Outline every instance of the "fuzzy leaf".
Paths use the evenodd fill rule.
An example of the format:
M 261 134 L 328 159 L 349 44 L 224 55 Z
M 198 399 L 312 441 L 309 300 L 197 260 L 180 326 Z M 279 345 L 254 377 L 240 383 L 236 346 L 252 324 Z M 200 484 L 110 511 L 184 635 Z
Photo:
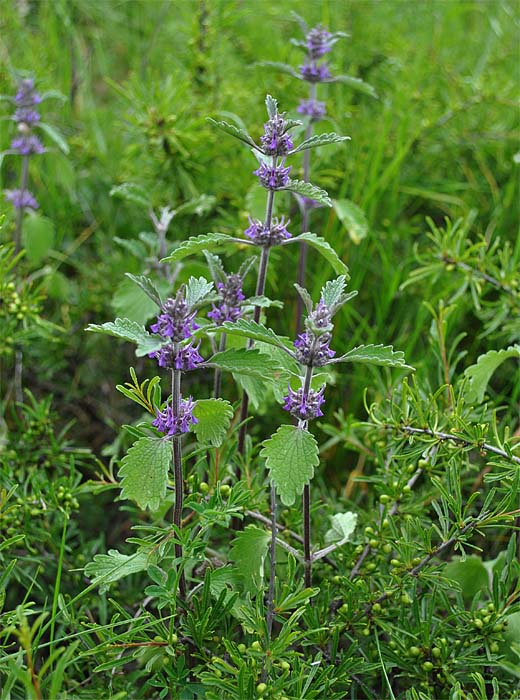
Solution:
M 182 243 L 168 256 L 161 260 L 161 262 L 174 262 L 182 259 L 188 256 L 193 255 L 208 250 L 217 249 L 226 243 L 233 242 L 233 238 L 226 234 L 214 232 L 192 237 Z
M 276 335 L 272 329 L 268 328 L 262 324 L 256 322 L 252 320 L 240 319 L 235 322 L 225 322 L 221 327 L 226 334 L 249 338 L 256 341 L 261 341 L 279 347 L 286 347 L 285 342 L 289 340 L 284 337 Z
M 269 307 L 283 308 L 284 305 L 282 301 L 278 300 L 269 299 L 268 297 L 262 295 L 260 296 L 256 296 L 248 297 L 244 304 L 251 306 L 258 306 L 262 308 L 271 308 Z
M 208 118 L 208 121 L 230 135 L 245 143 L 249 146 L 254 148 L 258 150 L 258 147 L 255 143 L 251 137 L 246 131 L 224 121 L 218 121 L 212 118 Z
M 347 136 L 341 136 L 335 133 L 326 133 L 324 134 L 316 134 L 305 140 L 288 154 L 291 155 L 304 150 L 324 145 L 343 142 L 345 141 L 352 140 Z
M 307 290 L 295 282 L 294 285 L 304 304 L 307 312 L 310 315 L 313 309 L 313 303 L 311 297 Z
M 137 276 L 130 273 L 125 273 L 128 278 L 142 289 L 145 293 L 159 308 L 162 306 L 162 302 L 160 294 L 158 290 L 152 280 L 144 275 L 139 275 Z
M 149 562 L 149 554 L 143 551 L 139 551 L 131 555 L 125 555 L 114 549 L 110 549 L 107 554 L 99 554 L 95 555 L 93 561 L 89 562 L 85 567 L 85 575 L 91 579 L 93 584 L 100 586 L 100 593 L 104 593 L 108 589 L 110 584 L 124 577 L 147 569 Z
M 125 182 L 120 185 L 114 186 L 110 191 L 110 196 L 126 200 L 137 204 L 149 210 L 151 206 L 149 195 L 144 188 L 135 183 L 129 182 Z
M 327 281 L 321 291 L 321 298 L 327 307 L 333 307 L 341 300 L 346 286 L 346 276 L 341 275 L 334 280 Z
M 191 277 L 187 283 L 185 296 L 186 302 L 191 309 L 203 301 L 213 290 L 213 283 L 208 281 L 203 277 L 198 278 Z
M 263 378 L 270 376 L 279 370 L 280 368 L 274 358 L 269 355 L 260 352 L 254 348 L 248 349 L 241 348 L 237 349 L 229 349 L 215 354 L 206 364 L 227 371 Z
M 412 369 L 410 366 L 406 365 L 403 351 L 394 351 L 392 346 L 388 346 L 369 344 L 371 345 L 364 345 L 354 348 L 342 356 L 332 360 L 333 363 L 338 362 L 356 362 L 384 366 L 391 366 Z
M 89 324 L 85 330 L 91 332 L 95 332 L 121 338 L 133 342 L 137 344 L 136 355 L 143 356 L 158 349 L 164 344 L 164 340 L 158 336 L 150 334 L 141 324 L 126 318 L 116 318 L 114 322 L 108 322 L 99 325 L 93 324 Z
M 229 402 L 222 399 L 205 399 L 197 401 L 193 410 L 193 414 L 197 419 L 199 423 L 194 424 L 192 428 L 197 437 L 198 442 L 218 447 L 223 443 L 233 415 L 233 409 Z
M 218 282 L 224 283 L 226 280 L 226 274 L 224 269 L 223 264 L 219 256 L 209 252 L 208 250 L 204 250 L 203 253 L 206 259 L 211 276 L 215 284 Z
M 269 119 L 270 119 L 276 116 L 278 112 L 278 104 L 277 100 L 268 94 L 265 100 L 266 107 Z
M 349 512 L 345 513 L 338 513 L 330 517 L 332 527 L 325 533 L 325 543 L 330 544 L 336 542 L 341 542 L 345 543 L 349 541 L 355 529 L 358 517 L 356 513 Z
M 299 73 L 291 66 L 282 62 L 262 61 L 257 64 L 263 67 L 268 67 L 273 69 L 276 71 L 284 73 L 301 80 L 303 79 L 300 73 Z
M 311 232 L 307 232 L 287 240 L 281 245 L 286 245 L 295 242 L 303 242 L 309 244 L 319 252 L 331 265 L 334 271 L 338 274 L 344 275 L 348 281 L 350 278 L 348 268 L 339 257 L 336 252 L 325 239 L 322 238 Z
M 264 578 L 264 564 L 269 544 L 271 538 L 269 533 L 253 525 L 249 525 L 242 531 L 237 534 L 235 538 L 229 555 L 231 560 L 236 564 L 244 583 L 245 590 L 254 595 L 262 587 Z
M 293 192 L 327 206 L 332 206 L 332 201 L 326 191 L 308 182 L 299 180 L 294 180 L 290 179 L 288 184 L 281 189 Z
M 319 456 L 317 443 L 312 434 L 295 426 L 282 425 L 271 438 L 263 442 L 263 448 L 260 454 L 266 461 L 266 466 L 284 505 L 292 505 L 295 501 L 297 496 L 302 494 L 305 485 L 309 483 L 313 476 L 315 467 L 319 464 Z
M 356 90 L 372 97 L 377 98 L 377 93 L 373 87 L 373 86 L 366 82 L 361 79 L 346 75 L 337 75 L 330 80 L 325 82 L 340 82 L 347 85 L 352 88 Z
M 355 244 L 359 244 L 366 236 L 368 232 L 368 223 L 364 211 L 358 206 L 348 199 L 342 199 L 338 200 L 333 200 L 333 206 L 339 219 L 344 226 L 350 238 Z
M 466 400 L 471 403 L 474 402 L 480 403 L 483 401 L 485 392 L 488 384 L 493 374 L 500 365 L 506 360 L 513 357 L 520 358 L 520 345 L 516 345 L 496 351 L 492 350 L 480 356 L 475 364 L 465 369 L 464 374 L 469 380 L 466 386 L 465 395 Z
M 165 496 L 168 482 L 168 472 L 171 459 L 172 449 L 171 441 L 162 438 L 148 437 L 142 437 L 131 447 L 123 459 L 119 471 L 119 476 L 121 480 L 122 497 L 135 501 L 141 509 L 157 510 Z

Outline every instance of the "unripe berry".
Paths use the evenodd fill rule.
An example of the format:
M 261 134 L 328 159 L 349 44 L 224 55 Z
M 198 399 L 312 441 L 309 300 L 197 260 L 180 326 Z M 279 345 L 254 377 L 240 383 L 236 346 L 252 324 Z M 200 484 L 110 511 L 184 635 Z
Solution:
M 422 664 L 422 668 L 427 672 L 428 672 L 432 671 L 434 667 L 432 663 L 430 661 L 426 661 Z
M 246 653 L 247 649 L 246 645 L 242 643 L 238 645 L 238 651 L 242 654 Z
M 251 645 L 251 649 L 254 651 L 258 651 L 258 652 L 262 650 L 262 647 L 259 641 L 254 641 Z
M 259 695 L 262 695 L 267 689 L 267 685 L 264 683 L 260 683 L 256 686 L 256 690 Z
M 388 504 L 392 500 L 390 496 L 387 494 L 382 494 L 379 498 L 379 502 L 384 505 L 384 504 Z
M 199 485 L 199 491 L 203 494 L 207 494 L 209 491 L 209 485 L 205 482 L 201 482 Z
M 408 653 L 410 656 L 417 657 L 421 655 L 421 651 L 419 647 L 415 646 L 412 646 L 408 648 Z
M 231 487 L 227 484 L 221 484 L 219 490 L 223 498 L 227 498 L 230 495 L 231 491 Z
M 442 654 L 441 649 L 437 647 L 433 647 L 431 651 L 432 656 L 435 658 L 440 658 L 441 654 Z
M 285 671 L 289 671 L 291 667 L 289 663 L 286 661 L 282 661 L 280 664 L 281 668 Z

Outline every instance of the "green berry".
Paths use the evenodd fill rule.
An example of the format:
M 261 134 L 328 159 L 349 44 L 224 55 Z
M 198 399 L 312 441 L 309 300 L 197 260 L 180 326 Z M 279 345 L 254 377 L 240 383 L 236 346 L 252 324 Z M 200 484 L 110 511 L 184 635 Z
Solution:
M 379 544 L 378 540 L 374 539 L 370 539 L 369 542 L 370 547 L 374 549 L 378 547 L 379 545 Z
M 382 494 L 379 498 L 379 502 L 384 505 L 390 503 L 392 499 L 388 494 Z
M 391 544 L 389 543 L 385 543 L 382 548 L 384 553 L 388 554 L 391 553 L 393 548 Z
M 432 656 L 435 658 L 440 658 L 441 654 L 442 654 L 441 649 L 437 647 L 433 647 L 431 651 Z
M 280 664 L 281 668 L 285 671 L 289 671 L 291 667 L 289 663 L 286 661 L 282 661 Z
M 222 497 L 225 498 L 229 497 L 229 496 L 231 492 L 231 487 L 227 484 L 221 484 L 219 490 Z
M 427 671 L 425 672 L 430 672 L 432 671 L 434 667 L 432 662 L 428 661 L 425 661 L 422 665 L 423 670 Z
M 258 652 L 262 650 L 262 647 L 259 641 L 254 641 L 251 645 L 251 649 L 254 651 L 258 651 Z
M 247 648 L 245 644 L 242 643 L 237 646 L 238 650 L 241 654 L 245 654 L 247 650 Z
M 259 695 L 262 695 L 267 689 L 267 685 L 264 683 L 260 683 L 256 686 L 256 690 Z
M 421 655 L 421 651 L 419 647 L 415 646 L 412 646 L 408 648 L 408 653 L 410 656 L 417 657 Z
M 382 608 L 380 604 L 378 603 L 374 603 L 372 607 L 372 611 L 376 614 L 381 612 Z
M 498 653 L 500 648 L 498 643 L 496 642 L 492 642 L 489 647 L 491 653 Z
M 205 482 L 201 482 L 199 485 L 199 491 L 203 494 L 207 494 L 209 490 L 209 485 Z

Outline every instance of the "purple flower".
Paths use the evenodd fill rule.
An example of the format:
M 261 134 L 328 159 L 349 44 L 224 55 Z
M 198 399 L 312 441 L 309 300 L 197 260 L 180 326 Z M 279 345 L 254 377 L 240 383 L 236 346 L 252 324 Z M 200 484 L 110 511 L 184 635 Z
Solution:
M 309 117 L 313 121 L 318 121 L 323 118 L 326 114 L 326 110 L 325 103 L 314 99 L 305 99 L 301 100 L 297 110 L 298 113 Z
M 283 162 L 279 165 L 268 166 L 265 162 L 260 163 L 259 168 L 253 173 L 259 177 L 260 183 L 264 188 L 271 190 L 277 190 L 285 188 L 289 182 L 289 173 L 291 170 L 291 166 L 284 167 Z
M 287 123 L 281 115 L 277 114 L 264 124 L 264 135 L 260 138 L 263 150 L 266 155 L 281 156 L 286 155 L 293 147 L 293 143 L 289 134 L 287 132 Z
M 327 332 L 317 336 L 309 330 L 297 336 L 298 337 L 294 343 L 296 350 L 295 354 L 298 362 L 303 365 L 317 367 L 327 365 L 329 360 L 335 356 L 335 351 L 330 349 L 331 333 Z
M 306 36 L 306 45 L 311 59 L 316 59 L 321 57 L 331 50 L 332 46 L 335 41 L 334 37 L 331 33 L 321 26 L 317 26 L 309 31 Z
M 309 320 L 315 328 L 325 330 L 329 330 L 331 326 L 332 315 L 329 308 L 321 298 L 313 312 L 309 316 Z
M 157 417 L 152 423 L 159 431 L 165 433 L 168 437 L 172 437 L 178 435 L 189 432 L 191 425 L 198 423 L 198 421 L 193 415 L 193 409 L 195 404 L 191 396 L 187 399 L 181 400 L 179 408 L 178 415 L 174 415 L 173 406 L 169 403 L 163 411 L 157 411 Z
M 16 209 L 27 209 L 25 208 L 36 210 L 39 205 L 32 193 L 27 190 L 14 189 L 16 190 L 5 190 L 4 192 L 7 200 L 11 202 Z
M 289 411 L 292 416 L 300 420 L 306 421 L 314 419 L 323 415 L 321 407 L 325 400 L 324 396 L 325 384 L 317 392 L 310 389 L 305 396 L 303 387 L 294 392 L 289 385 L 288 390 L 288 394 L 284 399 L 285 403 L 283 409 Z
M 259 220 L 249 217 L 250 226 L 244 232 L 247 237 L 254 241 L 257 245 L 268 247 L 278 245 L 292 236 L 286 229 L 290 222 L 285 223 L 285 218 L 283 215 L 279 220 L 276 216 L 272 222 L 270 228 L 266 228 L 264 224 Z
M 34 81 L 31 77 L 27 79 L 24 79 L 19 83 L 18 90 L 15 97 L 15 104 L 18 106 L 26 106 L 35 105 L 41 103 L 42 99 L 39 93 L 35 91 Z
M 175 347 L 175 344 L 166 344 L 156 351 L 149 353 L 148 357 L 157 360 L 159 367 L 184 371 L 188 371 L 196 369 L 199 364 L 204 362 L 204 358 L 199 354 L 200 340 L 197 346 L 192 343 L 179 347 Z
M 311 60 L 300 67 L 300 72 L 304 80 L 315 83 L 328 81 L 332 77 L 326 62 L 319 64 L 316 60 Z
M 28 125 L 32 125 L 40 121 L 40 116 L 39 112 L 31 107 L 20 107 L 16 110 L 13 118 L 15 122 L 20 123 L 24 123 Z
M 184 290 L 180 288 L 175 298 L 170 298 L 165 301 L 162 307 L 162 312 L 157 318 L 157 322 L 150 327 L 153 333 L 157 333 L 165 338 L 171 338 L 173 342 L 178 342 L 192 336 L 192 331 L 200 327 L 194 321 L 197 312 L 192 311 L 186 302 L 184 296 Z
M 45 150 L 43 145 L 37 136 L 28 134 L 29 135 L 21 135 L 15 138 L 11 143 L 11 149 L 12 149 L 22 155 L 42 154 Z
M 226 276 L 226 281 L 217 283 L 217 288 L 221 301 L 218 306 L 213 305 L 212 310 L 207 314 L 217 325 L 221 325 L 226 321 L 235 321 L 241 317 L 242 312 L 239 304 L 245 299 L 242 289 L 242 277 L 238 274 L 231 274 Z

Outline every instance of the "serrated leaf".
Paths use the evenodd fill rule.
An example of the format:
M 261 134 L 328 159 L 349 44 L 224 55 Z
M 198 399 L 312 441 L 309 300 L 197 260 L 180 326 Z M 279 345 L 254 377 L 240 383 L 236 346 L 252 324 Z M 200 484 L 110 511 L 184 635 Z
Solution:
M 269 307 L 283 308 L 284 304 L 282 301 L 278 300 L 269 299 L 268 297 L 262 295 L 260 296 L 256 296 L 248 297 L 246 301 L 242 304 L 253 306 L 258 306 L 261 308 L 271 308 Z
M 110 191 L 110 196 L 126 200 L 138 204 L 146 209 L 150 209 L 151 205 L 149 196 L 145 189 L 136 183 L 128 182 L 112 187 Z
M 196 278 L 191 276 L 186 286 L 185 297 L 188 307 L 193 308 L 202 302 L 213 290 L 213 283 L 207 280 L 203 277 Z
M 404 353 L 401 351 L 394 351 L 392 346 L 388 346 L 369 344 L 371 345 L 364 345 L 354 348 L 342 356 L 331 361 L 332 363 L 341 362 L 356 362 L 384 366 L 390 366 L 413 369 L 405 363 Z
M 242 348 L 240 349 L 229 349 L 216 354 L 206 363 L 210 366 L 216 367 L 224 371 L 237 372 L 243 375 L 254 376 L 261 378 L 270 377 L 281 368 L 272 356 L 260 352 L 254 348 L 248 349 Z
M 349 541 L 355 529 L 358 517 L 358 515 L 351 512 L 339 513 L 331 516 L 331 528 L 325 533 L 325 543 L 330 544 L 336 542 L 340 542 L 345 543 Z
M 295 282 L 294 285 L 303 302 L 304 302 L 305 307 L 308 314 L 311 314 L 313 309 L 313 303 L 310 295 L 307 290 Z
M 344 75 L 338 75 L 329 80 L 325 82 L 339 82 L 345 84 L 359 92 L 361 92 L 372 97 L 377 98 L 377 93 L 373 86 L 359 78 L 356 78 L 352 76 Z
M 261 378 L 255 375 L 249 375 L 237 373 L 232 373 L 233 378 L 237 384 L 247 395 L 252 409 L 256 411 L 262 405 L 269 393 L 269 385 L 273 382 L 268 383 L 265 377 Z
M 341 260 L 336 252 L 325 239 L 322 238 L 311 232 L 306 232 L 287 240 L 281 245 L 293 244 L 291 243 L 305 242 L 314 248 L 329 262 L 336 273 L 345 276 L 347 280 L 350 279 L 349 270 L 345 263 Z
M 338 200 L 333 200 L 333 206 L 339 219 L 344 226 L 350 238 L 355 244 L 359 244 L 366 236 L 368 232 L 368 223 L 364 211 L 358 206 L 348 199 L 342 199 Z
M 271 538 L 269 533 L 253 525 L 248 525 L 245 529 L 237 534 L 235 538 L 229 554 L 230 559 L 237 565 L 237 569 L 243 581 L 245 590 L 255 595 L 262 586 L 264 579 L 264 564 L 268 549 L 269 543 Z
M 114 235 L 113 241 L 129 252 L 132 255 L 139 259 L 144 259 L 147 255 L 147 249 L 143 242 L 139 240 L 131 239 L 123 239 Z
M 129 279 L 124 279 L 118 285 L 111 303 L 113 309 L 117 316 L 124 317 L 141 324 L 146 322 L 157 313 L 157 306 L 146 294 Z
M 272 480 L 283 504 L 288 506 L 293 504 L 298 496 L 302 494 L 304 488 L 313 477 L 314 469 L 319 463 L 318 447 L 315 439 L 311 433 L 295 426 L 282 425 L 272 437 L 264 442 L 260 456 L 264 458 Z
M 198 442 L 208 445 L 212 445 L 218 447 L 223 443 L 233 415 L 233 409 L 230 403 L 222 399 L 205 399 L 197 401 L 193 410 L 193 415 L 197 418 L 198 422 L 193 425 L 192 430 L 196 434 Z
M 277 115 L 278 111 L 278 104 L 277 100 L 268 94 L 266 96 L 265 103 L 269 119 L 271 119 Z
M 272 68 L 276 71 L 284 73 L 301 80 L 303 79 L 301 75 L 291 66 L 282 62 L 262 61 L 257 63 L 259 66 Z
M 219 282 L 225 283 L 226 279 L 226 273 L 221 260 L 220 257 L 206 250 L 203 251 L 203 252 L 206 259 L 211 276 L 215 284 Z
M 65 155 L 69 154 L 69 147 L 66 141 L 59 131 L 52 126 L 43 122 L 36 124 L 58 147 Z
M 141 509 L 157 510 L 165 498 L 168 481 L 168 473 L 172 452 L 172 442 L 163 438 L 147 437 L 142 437 L 131 447 L 123 459 L 118 474 L 121 479 L 121 496 L 136 502 Z
M 340 275 L 337 279 L 328 281 L 323 287 L 321 291 L 321 298 L 326 306 L 330 308 L 334 307 L 342 298 L 346 285 L 346 278 L 344 275 Z
M 208 118 L 208 121 L 230 135 L 245 143 L 249 146 L 259 151 L 258 146 L 257 146 L 251 137 L 246 131 L 224 121 L 218 121 L 212 118 Z
M 349 136 L 341 136 L 335 133 L 327 133 L 323 134 L 316 134 L 305 140 L 288 153 L 291 155 L 301 151 L 328 144 L 338 143 L 351 140 Z
M 95 324 L 89 324 L 85 330 L 90 332 L 94 332 L 109 335 L 127 340 L 137 344 L 136 355 L 143 356 L 157 350 L 164 344 L 164 340 L 159 336 L 150 334 L 141 324 L 126 318 L 116 318 L 114 322 L 108 322 L 99 325 Z
M 287 185 L 281 189 L 293 192 L 327 206 L 332 206 L 332 201 L 326 191 L 308 182 L 299 180 L 294 180 L 290 179 Z
M 282 336 L 278 336 L 272 329 L 268 328 L 262 324 L 251 320 L 239 319 L 235 322 L 225 322 L 220 328 L 229 335 L 233 335 L 248 338 L 257 341 L 261 341 L 268 344 L 283 348 L 286 347 L 286 342 L 288 342 L 288 338 Z
M 128 278 L 142 289 L 145 294 L 161 309 L 162 302 L 159 290 L 157 288 L 150 278 L 149 278 L 144 275 L 134 275 L 130 273 L 125 273 Z
M 223 245 L 235 241 L 232 237 L 226 234 L 214 232 L 192 237 L 186 241 L 181 243 L 170 255 L 161 260 L 161 262 L 174 262 L 182 259 L 188 256 L 196 254 L 206 250 L 212 250 L 217 249 Z
M 126 576 L 146 570 L 150 560 L 148 553 L 140 551 L 130 555 L 125 555 L 114 549 L 110 549 L 107 554 L 99 554 L 95 555 L 93 561 L 89 562 L 85 567 L 85 575 L 91 579 L 94 585 L 99 585 L 100 589 L 100 593 L 105 593 L 110 584 Z
M 465 399 L 469 402 L 475 402 L 482 403 L 487 386 L 493 374 L 500 365 L 509 358 L 520 358 L 520 345 L 515 345 L 507 348 L 496 351 L 492 350 L 482 355 L 478 358 L 476 363 L 467 368 L 464 373 L 468 380 L 465 391 Z

